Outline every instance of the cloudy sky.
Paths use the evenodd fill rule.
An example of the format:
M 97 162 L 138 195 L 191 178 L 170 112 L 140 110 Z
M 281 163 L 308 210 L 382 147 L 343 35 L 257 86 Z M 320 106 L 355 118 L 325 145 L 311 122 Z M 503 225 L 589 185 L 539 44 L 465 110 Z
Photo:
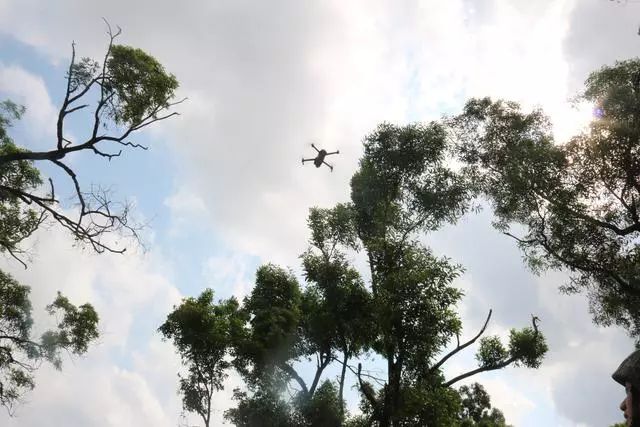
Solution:
M 11 426 L 175 426 L 184 422 L 176 389 L 177 356 L 154 332 L 174 304 L 211 286 L 220 298 L 245 295 L 251 288 L 256 267 L 267 260 L 299 270 L 298 255 L 306 247 L 306 212 L 313 205 L 327 207 L 349 198 L 348 183 L 361 153 L 361 138 L 382 120 L 398 123 L 429 120 L 458 111 L 467 97 L 488 95 L 516 100 L 527 106 L 542 106 L 552 117 L 558 139 L 566 138 L 589 120 L 589 107 L 572 108 L 568 103 L 592 69 L 636 54 L 640 48 L 640 3 L 587 0 L 547 0 L 295 1 L 218 1 L 114 0 L 107 2 L 80 0 L 0 0 L 0 99 L 10 98 L 27 106 L 27 113 L 12 135 L 19 143 L 39 150 L 53 145 L 56 108 L 60 104 L 71 41 L 75 41 L 79 56 L 101 57 L 107 41 L 102 16 L 123 28 L 122 43 L 138 46 L 158 58 L 181 81 L 180 95 L 190 99 L 178 108 L 182 116 L 139 135 L 136 141 L 151 146 L 150 151 L 132 151 L 108 164 L 87 154 L 72 158 L 82 182 L 112 185 L 121 197 L 136 200 L 138 215 L 151 223 L 147 252 L 134 251 L 124 256 L 97 255 L 71 248 L 69 237 L 55 228 L 36 235 L 32 263 L 26 272 L 10 260 L 0 260 L 1 267 L 31 286 L 36 314 L 61 290 L 76 302 L 93 301 L 101 316 L 101 340 L 85 357 L 67 360 L 61 373 L 44 366 L 37 374 L 37 387 L 12 420 L 0 413 L 0 424 Z M 584 297 L 559 295 L 556 287 L 566 279 L 560 272 L 537 277 L 526 270 L 514 243 L 490 228 L 491 216 L 486 211 L 428 237 L 429 245 L 467 267 L 457 284 L 467 294 L 460 308 L 467 336 L 475 334 L 490 307 L 495 311 L 488 333 L 505 335 L 509 328 L 527 326 L 532 312 L 539 316 L 551 350 L 538 371 L 511 368 L 472 378 L 484 384 L 509 423 L 519 426 L 605 426 L 621 419 L 618 408 L 623 392 L 609 376 L 633 346 L 622 331 L 593 326 Z M 300 156 L 311 153 L 310 142 L 341 151 L 333 172 L 300 166 Z M 214 420 L 220 426 L 222 412 L 231 404 L 230 393 L 240 383 L 234 376 L 215 402 Z M 445 373 L 450 377 L 475 366 L 472 353 L 451 361 Z M 356 407 L 356 391 L 349 391 L 349 406 Z M 71 132 L 83 133 L 82 123 L 76 123 Z

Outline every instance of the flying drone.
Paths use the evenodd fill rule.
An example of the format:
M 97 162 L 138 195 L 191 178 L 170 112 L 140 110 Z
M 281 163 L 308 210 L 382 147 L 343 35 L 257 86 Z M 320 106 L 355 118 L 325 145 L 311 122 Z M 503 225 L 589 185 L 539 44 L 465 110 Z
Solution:
M 313 161 L 314 165 L 318 168 L 323 164 L 327 165 L 333 172 L 333 166 L 325 162 L 325 157 L 329 155 L 339 154 L 339 150 L 332 152 L 328 152 L 323 149 L 318 149 L 312 142 L 311 146 L 316 150 L 318 154 L 315 158 L 310 158 L 308 159 L 302 158 L 302 164 L 308 161 Z

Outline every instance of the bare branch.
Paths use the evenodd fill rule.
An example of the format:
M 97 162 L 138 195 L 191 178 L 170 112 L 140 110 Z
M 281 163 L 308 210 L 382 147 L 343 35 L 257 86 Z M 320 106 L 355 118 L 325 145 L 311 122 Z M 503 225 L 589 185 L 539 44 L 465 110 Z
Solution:
M 448 387 L 457 382 L 461 380 L 477 374 L 483 372 L 491 371 L 501 369 L 509 365 L 518 359 L 516 357 L 512 357 L 507 359 L 502 362 L 492 365 L 481 367 L 460 375 L 444 383 L 444 387 Z
M 124 253 L 127 248 L 119 249 L 113 248 L 107 244 L 102 242 L 101 237 L 111 232 L 125 229 L 131 233 L 134 238 L 138 239 L 138 235 L 136 229 L 127 223 L 126 210 L 118 216 L 111 214 L 108 201 L 102 196 L 91 193 L 92 197 L 99 205 L 97 209 L 93 210 L 85 210 L 78 221 L 74 221 L 67 216 L 54 209 L 51 205 L 55 200 L 44 198 L 15 189 L 0 185 L 0 189 L 4 190 L 15 195 L 28 204 L 36 204 L 51 215 L 58 223 L 68 230 L 80 241 L 90 244 L 97 253 L 107 252 L 116 253 Z M 108 220 L 106 224 L 100 224 L 91 219 L 93 215 L 98 215 Z M 89 223 L 83 226 L 83 218 L 89 218 Z M 82 193 L 84 201 L 86 194 Z
M 320 358 L 320 362 L 317 367 L 312 384 L 309 390 L 309 396 L 313 395 L 320 379 L 321 375 L 324 370 L 330 363 L 332 359 L 331 355 L 327 353 L 327 357 L 323 359 L 321 353 Z
M 374 409 L 377 407 L 377 401 L 369 384 L 362 381 L 361 374 L 362 367 L 361 363 L 358 363 L 357 375 L 361 391 Z
M 84 105 L 77 106 L 69 110 L 64 111 L 64 116 L 65 116 L 81 109 L 85 108 L 89 106 L 88 104 L 82 104 Z M 62 148 L 60 145 L 58 148 Z M 60 139 L 64 140 L 64 138 L 62 138 Z
M 148 150 L 148 147 L 137 143 L 126 142 L 118 141 L 118 143 L 124 146 L 129 146 L 135 148 L 140 148 L 144 150 Z
M 75 189 L 81 205 L 81 216 L 85 211 L 86 207 L 84 199 L 81 192 L 80 185 L 77 179 L 75 172 L 63 163 L 57 160 L 50 160 L 55 164 L 64 170 L 71 178 L 74 184 Z M 51 182 L 52 188 L 54 183 Z
M 292 367 L 285 363 L 282 363 L 277 366 L 281 369 L 281 370 L 287 374 L 291 378 L 295 380 L 301 387 L 304 394 L 307 395 L 309 394 L 309 390 L 306 385 L 304 381 Z
M 365 373 L 363 372 L 373 372 L 371 371 L 366 371 L 362 372 L 359 374 L 363 377 L 369 378 L 376 382 L 377 383 L 383 387 L 386 383 L 385 379 L 373 376 L 373 375 Z M 331 359 L 340 363 L 341 364 L 346 366 L 353 374 L 357 376 L 358 374 L 357 370 L 351 365 L 347 364 L 342 360 L 336 357 L 332 357 Z
M 10 247 L 5 246 L 5 248 L 13 258 L 19 262 L 24 268 L 26 271 L 27 267 L 27 264 L 18 257 Z
M 55 188 L 53 182 L 53 181 L 49 176 L 48 180 L 50 184 L 51 192 L 51 199 L 55 200 Z
M 492 313 L 492 309 L 490 309 L 487 317 L 483 326 L 479 332 L 473 338 L 462 345 L 459 344 L 459 338 L 457 347 L 446 355 L 438 362 L 430 368 L 429 372 L 433 372 L 439 368 L 451 357 L 460 351 L 472 344 L 484 333 L 487 326 L 490 320 Z
M 74 62 L 75 64 L 75 43 L 72 42 L 72 57 L 69 65 L 67 79 L 67 85 L 66 89 L 65 96 L 62 106 L 59 111 L 57 122 L 57 150 L 62 149 L 63 137 L 63 121 L 66 114 L 66 109 L 68 105 L 71 88 L 71 84 Z
M 154 118 L 150 120 L 144 119 L 148 121 L 143 120 L 141 123 L 131 128 L 132 131 L 136 131 L 156 122 L 161 121 L 167 119 L 171 117 L 181 115 L 177 112 L 172 112 L 172 113 L 159 117 L 154 117 Z
M 122 154 L 122 150 L 119 150 L 117 153 L 113 154 L 106 153 L 99 150 L 94 146 L 93 149 L 94 153 L 103 157 L 109 158 L 108 159 L 110 162 L 113 157 L 118 157 Z
M 87 93 L 92 87 L 95 83 L 102 82 L 108 78 L 104 78 L 101 76 L 97 76 L 92 79 L 86 86 L 83 90 L 69 99 L 68 104 L 69 105 L 73 103 L 79 99 Z

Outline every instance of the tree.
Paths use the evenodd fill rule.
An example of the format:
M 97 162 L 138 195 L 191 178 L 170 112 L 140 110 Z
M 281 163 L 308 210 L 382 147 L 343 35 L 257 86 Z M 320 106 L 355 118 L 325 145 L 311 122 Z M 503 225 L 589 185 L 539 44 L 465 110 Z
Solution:
M 236 343 L 236 356 L 235 366 L 251 386 L 258 387 L 270 382 L 274 375 L 278 376 L 283 375 L 298 382 L 303 393 L 313 393 L 291 366 L 289 362 L 296 359 L 304 352 L 298 328 L 300 324 L 302 298 L 298 282 L 292 273 L 271 264 L 267 264 L 259 268 L 256 274 L 256 283 L 251 293 L 244 301 L 242 310 L 248 322 L 244 333 Z
M 51 362 L 58 370 L 62 366 L 61 350 L 80 355 L 86 352 L 90 343 L 98 337 L 98 315 L 89 303 L 76 307 L 65 297 L 59 293 L 55 300 L 46 308 L 49 314 L 58 315 L 59 319 L 56 329 L 47 331 L 41 335 L 40 339 L 35 339 L 31 334 L 33 323 L 31 315 L 32 308 L 29 298 L 30 287 L 20 284 L 8 274 L 0 271 L 0 402 L 12 415 L 16 404 L 20 402 L 21 397 L 35 386 L 33 373 L 43 361 Z
M 232 332 L 243 326 L 238 311 L 239 304 L 234 298 L 214 304 L 213 299 L 213 290 L 207 289 L 197 298 L 187 298 L 167 316 L 166 320 L 158 329 L 165 339 L 172 341 L 181 357 L 183 363 L 187 369 L 186 375 L 180 377 L 180 392 L 182 396 L 184 409 L 197 414 L 202 418 L 206 426 L 210 426 L 211 404 L 215 392 L 223 388 L 222 384 L 227 375 L 226 371 L 231 365 L 227 359 L 230 354 L 234 337 Z
M 290 406 L 281 398 L 276 390 L 265 388 L 259 389 L 250 396 L 245 392 L 238 390 L 234 390 L 234 399 L 238 402 L 238 406 L 225 411 L 224 417 L 234 425 L 238 427 L 248 427 L 261 426 L 270 427 L 295 426 L 294 416 L 291 412 Z
M 387 382 L 375 395 L 359 375 L 361 390 L 370 407 L 370 420 L 381 426 L 401 425 L 449 425 L 457 398 L 449 387 L 461 379 L 486 371 L 500 369 L 512 364 L 536 368 L 547 350 L 544 338 L 539 332 L 535 320 L 532 327 L 520 331 L 512 330 L 508 349 L 504 348 L 497 337 L 482 339 L 478 353 L 479 367 L 446 381 L 440 373 L 441 366 L 451 357 L 476 341 L 486 328 L 491 312 L 479 334 L 464 344 L 460 344 L 461 323 L 454 309 L 463 293 L 450 285 L 462 269 L 445 258 L 438 258 L 418 241 L 419 234 L 435 230 L 446 222 L 453 222 L 468 210 L 470 201 L 475 194 L 475 188 L 468 174 L 456 172 L 447 166 L 451 148 L 445 128 L 441 123 L 400 127 L 384 124 L 365 139 L 364 155 L 360 162 L 360 168 L 352 179 L 352 199 L 357 233 L 369 261 L 371 280 L 371 292 L 377 327 L 372 349 L 387 361 Z M 437 359 L 454 336 L 458 345 L 449 353 Z
M 308 334 L 319 333 L 323 335 L 332 354 L 341 353 L 342 357 L 338 361 L 342 364 L 339 382 L 338 400 L 343 416 L 344 412 L 343 392 L 349 360 L 368 348 L 375 333 L 373 314 L 370 295 L 358 271 L 349 265 L 344 250 L 358 248 L 356 232 L 353 219 L 354 212 L 351 206 L 339 203 L 334 209 L 311 208 L 308 223 L 311 233 L 310 248 L 301 256 L 307 285 L 306 291 L 307 301 L 312 301 L 316 304 L 304 311 L 308 314 Z
M 129 138 L 145 127 L 178 114 L 166 112 L 177 103 L 172 101 L 179 82 L 152 57 L 139 49 L 113 43 L 121 31 L 113 32 L 109 26 L 109 43 L 103 61 L 99 63 L 87 57 L 77 61 L 74 44 L 66 78 L 66 88 L 55 126 L 56 138 L 51 150 L 33 151 L 16 143 L 8 134 L 12 123 L 20 118 L 26 109 L 8 100 L 0 102 L 0 253 L 11 256 L 27 269 L 28 254 L 23 243 L 44 224 L 57 224 L 67 230 L 79 244 L 86 245 L 98 253 L 107 252 L 123 253 L 126 249 L 117 243 L 116 236 L 137 239 L 140 227 L 130 220 L 130 204 L 113 202 L 109 191 L 98 187 L 84 188 L 75 172 L 66 159 L 81 152 L 90 152 L 110 160 L 121 155 L 123 148 L 147 148 L 133 142 Z M 31 336 L 31 307 L 28 287 L 19 284 L 9 275 L 0 270 L 0 402 L 11 412 L 23 393 L 34 387 L 33 373 L 41 361 L 49 361 L 59 368 L 61 364 L 60 349 L 77 354 L 85 353 L 90 342 L 96 339 L 98 316 L 90 303 L 77 307 L 60 293 L 47 310 L 62 317 L 56 329 L 45 333 L 39 341 Z M 67 120 L 73 115 L 80 115 L 84 110 L 90 121 L 87 139 L 72 141 L 66 129 Z M 75 207 L 59 203 L 56 190 L 62 181 L 72 188 Z M 44 177 L 43 169 L 50 166 L 50 177 Z M 91 100 L 96 100 L 95 107 L 89 112 Z M 61 176 L 68 181 L 57 180 Z
M 313 292 L 302 293 L 298 282 L 291 272 L 271 264 L 260 266 L 256 274 L 256 283 L 250 295 L 244 299 L 242 310 L 247 321 L 243 334 L 237 334 L 234 365 L 237 371 L 244 377 L 251 394 L 236 392 L 240 406 L 226 414 L 228 420 L 248 420 L 257 409 L 264 407 L 265 398 L 269 402 L 279 402 L 276 407 L 287 407 L 292 420 L 304 413 L 304 409 L 318 403 L 314 398 L 322 373 L 333 360 L 331 339 L 323 323 L 327 318 L 321 302 Z M 293 364 L 315 355 L 317 363 L 311 383 L 307 383 Z M 282 389 L 288 389 L 294 383 L 297 388 L 292 402 L 282 402 Z M 277 424 L 274 420 L 262 419 L 263 423 Z M 285 412 L 279 411 L 273 414 L 283 418 Z
M 515 239 L 535 273 L 550 268 L 568 270 L 572 279 L 560 289 L 568 293 L 587 292 L 595 323 L 606 325 L 616 324 L 625 328 L 636 339 L 640 339 L 640 247 L 637 240 L 640 235 L 640 85 L 640 60 L 633 59 L 606 66 L 591 74 L 585 84 L 585 89 L 578 99 L 595 105 L 594 118 L 589 127 L 563 144 L 557 144 L 551 132 L 550 122 L 540 109 L 525 113 L 517 103 L 484 99 L 469 100 L 461 114 L 450 120 L 451 129 L 456 138 L 460 157 L 491 202 L 497 219 L 495 227 Z M 524 225 L 524 235 L 511 231 L 511 225 Z
M 500 410 L 491 407 L 490 397 L 482 385 L 477 382 L 469 386 L 462 386 L 459 390 L 461 401 L 462 410 L 460 414 L 461 426 L 466 427 L 482 426 L 483 427 L 507 427 L 504 416 Z
M 315 426 L 338 427 L 342 426 L 344 415 L 344 406 L 338 394 L 338 390 L 333 382 L 326 380 L 318 387 L 316 392 L 310 400 L 304 400 L 298 404 L 299 410 L 298 420 L 297 424 L 301 426 Z

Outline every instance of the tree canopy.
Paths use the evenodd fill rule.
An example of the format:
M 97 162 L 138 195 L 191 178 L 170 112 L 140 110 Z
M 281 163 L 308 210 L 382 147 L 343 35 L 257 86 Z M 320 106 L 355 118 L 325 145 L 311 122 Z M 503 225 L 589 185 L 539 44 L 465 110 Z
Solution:
M 207 288 L 198 298 L 186 298 L 168 317 L 164 324 L 159 329 L 164 338 L 172 341 L 187 368 L 187 374 L 180 377 L 180 391 L 182 395 L 184 408 L 200 415 L 207 427 L 210 425 L 211 402 L 215 392 L 222 389 L 222 382 L 228 376 L 226 372 L 231 365 L 227 358 L 231 349 L 234 328 L 238 328 L 238 303 L 234 298 L 216 305 L 213 300 L 214 292 Z
M 577 100 L 594 104 L 594 117 L 588 128 L 566 142 L 558 143 L 553 136 L 549 120 L 540 109 L 525 113 L 517 103 L 484 98 L 469 100 L 462 113 L 449 121 L 456 140 L 460 158 L 477 180 L 492 204 L 497 220 L 495 225 L 498 229 L 515 238 L 534 272 L 549 268 L 566 269 L 572 278 L 562 289 L 567 292 L 584 292 L 588 294 L 595 322 L 604 325 L 616 324 L 625 328 L 637 340 L 640 336 L 640 248 L 638 244 L 640 233 L 640 109 L 640 60 L 634 59 L 618 62 L 592 73 L 586 81 L 584 90 Z M 511 231 L 513 225 L 524 225 L 524 235 Z

